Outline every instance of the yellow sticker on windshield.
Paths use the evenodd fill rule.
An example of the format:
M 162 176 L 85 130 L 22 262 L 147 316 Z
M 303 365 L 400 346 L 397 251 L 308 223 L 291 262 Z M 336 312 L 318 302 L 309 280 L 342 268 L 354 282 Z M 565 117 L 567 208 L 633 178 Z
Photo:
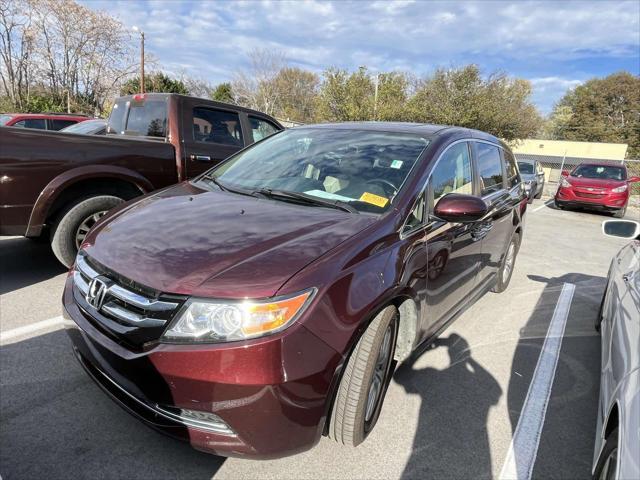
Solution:
M 382 208 L 388 203 L 388 199 L 384 197 L 367 192 L 364 192 L 361 196 L 359 200 L 369 203 Z

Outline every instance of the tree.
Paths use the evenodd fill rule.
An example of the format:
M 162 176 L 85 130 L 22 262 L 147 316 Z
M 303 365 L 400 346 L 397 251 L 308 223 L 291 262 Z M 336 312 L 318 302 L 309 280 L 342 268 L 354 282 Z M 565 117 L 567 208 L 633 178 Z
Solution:
M 640 154 L 640 77 L 627 72 L 619 72 L 603 78 L 594 78 L 566 93 L 556 106 L 551 116 L 551 134 L 554 139 L 599 142 L 627 143 L 629 147 L 626 155 L 630 158 L 637 158 Z
M 145 92 L 167 93 L 188 94 L 188 90 L 182 81 L 170 78 L 169 76 L 161 72 L 157 72 L 150 75 L 145 76 Z M 125 82 L 122 86 L 120 92 L 121 95 L 126 95 L 135 94 L 140 92 L 140 77 L 134 77 Z
M 281 52 L 264 49 L 258 49 L 250 52 L 250 66 L 248 70 L 238 70 L 233 74 L 232 88 L 234 103 L 261 111 L 270 115 L 274 115 L 282 92 L 277 87 L 275 80 L 279 73 L 286 65 L 285 57 Z
M 294 67 L 285 67 L 278 72 L 273 81 L 277 92 L 277 100 L 275 109 L 275 113 L 278 117 L 304 123 L 311 122 L 315 120 L 315 113 L 316 99 L 319 82 L 319 78 L 317 74 Z
M 531 85 L 527 80 L 510 78 L 502 73 L 495 73 L 484 79 L 477 65 L 471 65 L 456 69 L 439 69 L 431 76 L 419 82 L 415 95 L 408 102 L 409 117 L 414 121 L 460 126 L 482 130 L 507 140 L 522 139 L 533 135 L 540 129 L 541 119 L 535 107 L 530 101 Z
M 318 108 L 320 119 L 327 121 L 356 121 L 373 119 L 375 88 L 373 81 L 367 71 L 367 67 L 360 67 L 357 71 L 350 73 L 345 70 L 332 68 L 325 71 L 323 75 L 323 81 L 320 89 L 318 101 Z
M 231 83 L 226 82 L 219 84 L 211 91 L 210 96 L 212 100 L 234 104 L 234 97 Z

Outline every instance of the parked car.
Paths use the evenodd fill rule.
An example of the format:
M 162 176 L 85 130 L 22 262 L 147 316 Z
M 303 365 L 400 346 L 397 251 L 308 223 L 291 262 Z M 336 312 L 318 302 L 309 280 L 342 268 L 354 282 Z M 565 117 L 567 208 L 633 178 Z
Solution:
M 563 209 L 570 207 L 580 207 L 611 212 L 620 219 L 625 216 L 630 193 L 628 184 L 640 181 L 640 177 L 628 177 L 628 173 L 625 165 L 618 165 L 603 163 L 584 163 L 575 167 L 571 172 L 563 171 L 555 197 L 555 203 L 558 208 Z
M 159 430 L 189 441 L 197 449 L 222 455 L 274 458 L 310 449 L 324 434 L 345 445 L 359 445 L 375 426 L 394 367 L 420 345 L 432 341 L 444 327 L 489 290 L 502 293 L 509 284 L 523 232 L 527 198 L 510 149 L 493 135 L 467 129 L 418 124 L 350 123 L 301 127 L 283 131 L 242 151 L 201 176 L 119 206 L 97 223 L 84 241 L 64 290 L 63 311 L 75 354 L 90 376 L 125 408 Z M 430 244 L 448 253 L 435 275 L 430 275 Z
M 536 160 L 522 160 L 518 162 L 520 174 L 525 185 L 525 188 L 529 194 L 531 199 L 541 199 L 544 190 L 545 178 L 543 169 L 540 163 Z
M 90 135 L 105 135 L 107 127 L 107 121 L 103 119 L 92 119 L 66 127 L 59 131 L 66 133 L 72 133 Z
M 7 114 L 0 114 L 0 126 L 12 126 L 17 128 L 21 128 L 58 131 L 69 126 L 74 125 L 88 120 L 91 118 L 84 115 L 70 114 L 48 113 L 37 114 L 33 113 L 11 113 Z
M 595 328 L 601 332 L 601 373 L 598 417 L 593 466 L 594 479 L 640 479 L 640 439 L 638 435 L 640 423 L 640 223 L 626 220 L 610 220 L 603 222 L 604 235 L 635 239 L 620 250 L 611 263 L 606 286 Z
M 249 144 L 282 129 L 279 123 L 270 116 L 248 109 L 204 99 L 171 94 L 142 94 L 122 97 L 116 101 L 109 119 L 106 136 L 68 135 L 26 129 L 0 128 L 0 181 L 3 185 L 0 189 L 0 235 L 21 235 L 29 237 L 49 236 L 55 256 L 66 266 L 72 265 L 79 245 L 95 222 L 106 212 L 123 201 L 198 175 Z

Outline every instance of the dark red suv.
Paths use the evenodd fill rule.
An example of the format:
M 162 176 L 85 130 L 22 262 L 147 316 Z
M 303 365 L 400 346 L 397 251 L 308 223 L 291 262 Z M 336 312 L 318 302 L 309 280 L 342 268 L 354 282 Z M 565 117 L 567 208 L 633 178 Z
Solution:
M 23 128 L 58 131 L 67 127 L 90 119 L 91 118 L 83 115 L 54 113 L 11 113 L 7 114 L 0 114 L 0 126 L 12 126 L 18 128 Z
M 88 235 L 67 280 L 63 299 L 64 313 L 76 356 L 96 382 L 124 407 L 157 429 L 187 440 L 197 449 L 228 456 L 279 457 L 312 448 L 324 434 L 344 444 L 359 445 L 374 427 L 395 365 L 434 337 L 449 322 L 487 291 L 502 292 L 509 284 L 522 234 L 527 198 L 511 151 L 494 136 L 468 129 L 414 124 L 355 123 L 301 127 L 278 133 L 243 150 L 200 177 L 129 202 L 100 220 Z

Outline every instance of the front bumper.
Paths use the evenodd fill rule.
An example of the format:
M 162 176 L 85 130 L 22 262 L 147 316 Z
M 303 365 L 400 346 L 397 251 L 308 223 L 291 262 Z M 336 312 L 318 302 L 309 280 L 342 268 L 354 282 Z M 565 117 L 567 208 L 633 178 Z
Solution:
M 615 193 L 608 191 L 593 193 L 587 190 L 576 187 L 560 187 L 557 191 L 555 197 L 555 201 L 563 204 L 608 211 L 613 211 L 622 209 L 626 206 L 629 196 L 628 190 L 620 193 Z
M 304 451 L 314 446 L 320 439 L 328 412 L 334 375 L 342 360 L 341 356 L 299 323 L 276 335 L 250 341 L 224 344 L 182 345 L 153 343 L 136 352 L 106 336 L 93 325 L 88 314 L 74 301 L 72 277 L 68 277 L 63 296 L 63 312 L 67 332 L 73 344 L 74 352 L 80 363 L 101 388 L 127 410 L 152 427 L 174 437 L 188 441 L 195 449 L 226 456 L 250 456 L 256 458 L 276 458 Z

